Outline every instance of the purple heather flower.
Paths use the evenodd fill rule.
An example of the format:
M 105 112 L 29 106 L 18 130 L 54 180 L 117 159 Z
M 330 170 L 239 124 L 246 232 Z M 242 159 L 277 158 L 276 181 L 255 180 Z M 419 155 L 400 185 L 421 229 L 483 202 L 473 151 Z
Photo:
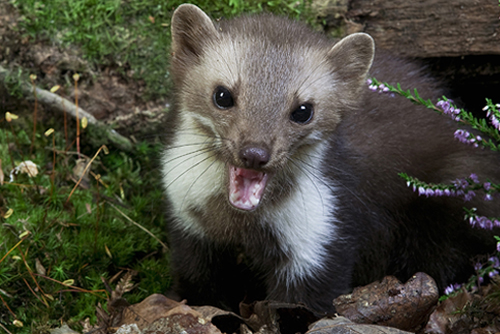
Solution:
M 474 191 L 470 190 L 464 195 L 464 200 L 467 201 L 473 200 L 471 199 L 476 195 Z
M 454 136 L 456 139 L 463 143 L 467 144 L 471 144 L 475 147 L 479 146 L 476 141 L 482 140 L 481 136 L 475 137 L 471 136 L 471 135 L 468 131 L 460 129 L 459 129 L 455 131 Z
M 370 85 L 368 86 L 372 85 L 373 82 L 372 79 L 367 79 L 366 83 L 368 84 L 366 85 Z
M 427 190 L 426 188 L 425 194 L 427 197 L 432 196 L 434 195 L 434 191 L 430 188 L 428 188 Z
M 493 223 L 486 217 L 482 216 L 478 216 L 476 217 L 475 217 L 477 224 L 480 228 L 491 230 L 493 227 Z
M 495 219 L 493 222 L 493 226 L 496 227 L 500 227 L 500 221 Z M 499 251 L 500 253 L 500 250 L 498 250 Z
M 483 185 L 484 190 L 488 191 L 488 189 L 489 191 L 491 187 L 491 183 L 489 182 L 485 182 Z
M 496 268 L 500 268 L 500 259 L 498 257 L 494 256 L 491 257 L 487 260 L 490 262 L 491 262 L 493 267 Z
M 498 242 L 497 243 L 497 251 L 500 252 L 500 241 Z
M 446 189 L 445 188 L 444 193 L 446 196 L 451 196 L 452 195 L 452 191 L 449 190 L 451 189 Z
M 444 291 L 445 294 L 448 295 L 452 293 L 453 291 L 454 293 L 454 289 L 453 284 L 448 286 L 447 286 Z
M 491 279 L 492 278 L 498 275 L 500 273 L 496 270 L 494 270 L 490 272 L 489 271 L 488 275 Z
M 436 105 L 437 106 L 441 108 L 445 114 L 449 114 L 450 102 L 448 101 L 441 100 L 437 102 Z
M 478 182 L 479 184 L 479 180 L 476 174 L 474 173 L 472 173 L 469 177 L 473 182 L 477 184 Z
M 487 193 L 484 198 L 485 201 L 491 201 L 493 198 L 491 194 Z
M 467 180 L 465 179 L 457 179 L 453 181 L 452 182 L 456 189 L 466 189 L 469 184 Z
M 484 278 L 481 276 L 479 276 L 478 279 L 479 284 L 482 284 L 484 282 Z
M 425 195 L 426 193 L 426 189 L 424 187 L 420 186 L 418 189 L 419 196 L 420 195 Z
M 490 115 L 489 116 L 490 120 L 492 125 L 498 130 L 500 130 L 500 122 L 493 113 Z
M 435 196 L 443 196 L 444 193 L 443 190 L 438 188 L 439 189 L 435 189 L 434 194 L 435 192 Z
M 482 268 L 482 264 L 478 262 L 477 262 L 474 267 L 475 270 L 478 271 Z

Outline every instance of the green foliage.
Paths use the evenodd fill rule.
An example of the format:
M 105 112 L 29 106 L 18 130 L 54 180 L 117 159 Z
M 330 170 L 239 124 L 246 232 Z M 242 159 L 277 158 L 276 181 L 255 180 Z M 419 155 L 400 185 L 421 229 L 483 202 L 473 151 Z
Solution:
M 476 143 L 481 146 L 486 147 L 494 151 L 500 151 L 500 132 L 493 125 L 489 125 L 485 119 L 479 119 L 474 117 L 472 113 L 468 112 L 461 108 L 458 108 L 454 105 L 445 97 L 435 105 L 431 100 L 426 100 L 419 96 L 417 89 L 414 89 L 413 93 L 409 90 L 402 89 L 399 83 L 395 87 L 387 83 L 382 83 L 374 78 L 370 78 L 371 83 L 370 87 L 377 89 L 381 86 L 380 90 L 388 89 L 384 92 L 388 92 L 402 96 L 408 99 L 413 103 L 424 106 L 442 115 L 445 114 L 450 114 L 452 118 L 461 124 L 465 124 L 485 134 L 490 138 L 486 139 L 482 138 L 469 143 Z M 493 116 L 497 116 L 500 117 L 498 110 L 497 111 L 498 106 L 494 104 L 490 99 L 486 99 L 486 105 L 485 110 L 489 110 Z M 465 139 L 474 139 L 472 134 L 471 134 Z M 441 106 L 437 106 L 441 103 Z
M 80 46 L 85 57 L 97 65 L 111 65 L 131 74 L 136 80 L 144 80 L 147 88 L 146 99 L 168 95 L 171 85 L 168 69 L 170 38 L 170 20 L 174 9 L 186 1 L 182 0 L 169 1 L 153 0 L 130 0 L 126 1 L 116 0 L 54 0 L 50 1 L 28 0 L 10 0 L 23 15 L 20 25 L 26 34 L 34 38 L 48 38 L 57 43 L 66 46 Z M 305 19 L 312 17 L 309 11 L 308 1 L 282 0 L 255 1 L 231 0 L 225 1 L 201 0 L 194 2 L 214 18 L 229 17 L 243 13 L 255 13 L 263 11 L 269 11 L 279 14 Z
M 159 240 L 165 240 L 161 188 L 157 184 L 159 176 L 152 157 L 159 155 L 159 145 L 140 143 L 136 153 L 129 155 L 113 150 L 106 156 L 101 149 L 91 166 L 86 188 L 79 187 L 72 193 L 79 178 L 72 169 L 78 164 L 76 152 L 65 150 L 66 144 L 62 131 L 56 130 L 54 134 L 47 137 L 40 131 L 36 137 L 33 151 L 30 155 L 31 138 L 30 121 L 19 119 L 9 123 L 4 120 L 0 121 L 0 156 L 5 182 L 0 187 L 0 295 L 4 302 L 0 301 L 0 323 L 12 332 L 43 331 L 44 327 L 59 325 L 61 320 L 76 325 L 83 319 L 88 318 L 95 322 L 95 308 L 98 302 L 105 305 L 107 294 L 102 278 L 109 279 L 122 270 L 132 270 L 137 272 L 133 280 L 138 286 L 125 296 L 131 302 L 137 302 L 152 293 L 163 293 L 170 283 L 167 255 Z M 38 167 L 39 173 L 35 176 L 19 172 L 10 180 L 11 170 L 25 160 L 32 160 Z M 93 157 L 99 150 L 88 145 L 83 153 Z M 159 239 L 154 238 L 128 220 L 132 219 Z M 20 320 L 25 326 L 19 329 L 13 325 L 14 320 Z M 57 150 L 53 171 L 53 147 Z M 130 219 L 124 218 L 117 208 Z M 44 128 L 39 124 L 38 129 Z

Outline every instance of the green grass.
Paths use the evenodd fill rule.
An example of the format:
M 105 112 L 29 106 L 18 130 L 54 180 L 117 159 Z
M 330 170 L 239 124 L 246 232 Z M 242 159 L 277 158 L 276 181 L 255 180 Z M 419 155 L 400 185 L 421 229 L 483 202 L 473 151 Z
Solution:
M 34 38 L 44 38 L 63 46 L 80 46 L 84 57 L 96 66 L 113 66 L 122 71 L 132 73 L 134 79 L 144 81 L 146 85 L 145 100 L 168 96 L 171 86 L 168 69 L 170 38 L 170 21 L 173 9 L 186 1 L 180 0 L 171 1 L 153 0 L 54 0 L 49 1 L 29 0 L 11 0 L 12 4 L 17 8 L 22 15 L 20 26 L 24 33 Z M 279 14 L 304 19 L 310 17 L 308 1 L 285 0 L 277 1 L 255 1 L 231 0 L 227 1 L 203 0 L 196 3 L 214 18 L 229 17 L 243 13 L 254 13 L 266 10 Z
M 52 171 L 53 154 L 51 149 L 53 145 L 52 136 L 46 137 L 43 133 L 46 129 L 39 124 L 33 152 L 30 155 L 31 121 L 22 119 L 8 123 L 4 119 L 0 124 L 0 157 L 6 183 L 0 187 L 0 259 L 4 258 L 0 265 L 0 296 L 4 299 L 0 304 L 0 323 L 12 332 L 26 332 L 39 331 L 47 326 L 56 326 L 62 320 L 74 325 L 88 316 L 95 322 L 95 308 L 98 302 L 105 303 L 107 297 L 101 277 L 109 278 L 122 270 L 134 270 L 138 272 L 133 281 L 139 285 L 125 297 L 132 303 L 138 302 L 150 294 L 166 292 L 170 281 L 168 270 L 168 255 L 158 241 L 126 219 L 115 207 L 163 241 L 165 239 L 161 189 L 156 184 L 159 177 L 155 163 L 159 145 L 144 143 L 137 145 L 136 151 L 129 155 L 113 150 L 106 156 L 102 150 L 91 166 L 92 173 L 101 175 L 101 183 L 91 176 L 88 189 L 78 188 L 71 194 L 75 184 L 72 170 L 76 163 L 77 156 L 71 152 L 74 148 L 65 153 L 66 142 L 62 130 L 55 130 L 55 148 L 61 152 L 56 155 L 55 175 Z M 39 173 L 34 178 L 20 173 L 9 183 L 9 175 L 12 167 L 26 160 L 31 160 L 39 166 Z M 82 151 L 89 156 L 94 156 L 98 149 L 84 144 Z M 75 289 L 61 283 L 69 279 L 74 280 Z M 17 319 L 23 323 L 25 327 L 17 328 L 11 324 Z M 87 136 L 92 135 L 91 129 L 86 129 Z

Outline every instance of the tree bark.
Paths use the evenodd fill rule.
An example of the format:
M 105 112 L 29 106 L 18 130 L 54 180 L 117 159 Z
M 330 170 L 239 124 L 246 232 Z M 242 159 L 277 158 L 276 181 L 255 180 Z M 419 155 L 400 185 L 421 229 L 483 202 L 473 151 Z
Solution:
M 350 0 L 349 9 L 345 15 L 348 33 L 362 31 L 371 35 L 375 40 L 378 48 L 388 49 L 401 55 L 426 58 L 433 57 L 474 55 L 500 55 L 500 8 L 497 0 L 429 0 L 419 1 L 397 0 Z

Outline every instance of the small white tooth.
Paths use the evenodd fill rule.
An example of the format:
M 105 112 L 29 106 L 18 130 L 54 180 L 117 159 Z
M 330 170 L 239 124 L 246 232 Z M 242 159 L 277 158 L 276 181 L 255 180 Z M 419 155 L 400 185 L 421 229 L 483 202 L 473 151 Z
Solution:
M 252 206 L 257 206 L 259 204 L 259 200 L 258 198 L 254 196 L 250 196 L 250 202 Z
M 236 202 L 239 196 L 239 193 L 232 193 L 230 196 L 231 203 L 232 202 Z

